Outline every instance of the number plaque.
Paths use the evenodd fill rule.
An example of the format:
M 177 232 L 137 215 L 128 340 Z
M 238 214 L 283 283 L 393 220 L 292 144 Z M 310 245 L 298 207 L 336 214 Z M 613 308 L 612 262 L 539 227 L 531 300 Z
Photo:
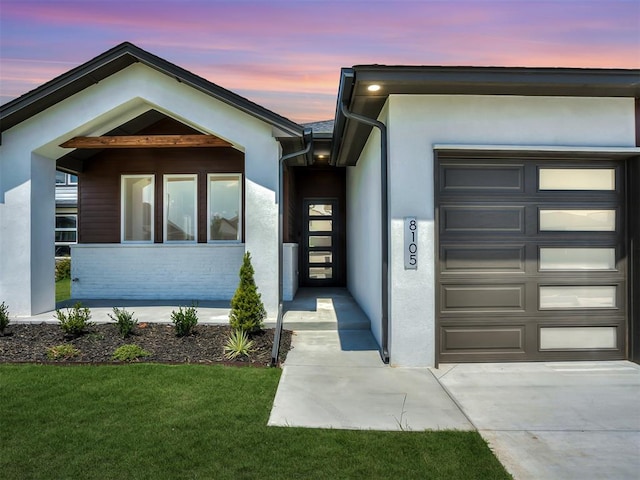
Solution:
M 416 270 L 418 267 L 418 227 L 416 217 L 405 217 L 404 222 L 404 262 L 405 270 Z

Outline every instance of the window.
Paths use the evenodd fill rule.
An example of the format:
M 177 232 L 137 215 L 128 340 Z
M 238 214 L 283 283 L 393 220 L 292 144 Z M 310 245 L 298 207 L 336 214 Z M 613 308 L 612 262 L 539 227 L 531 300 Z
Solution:
M 604 231 L 615 232 L 616 228 L 616 210 L 603 210 L 569 209 L 560 210 L 540 209 L 539 213 L 540 227 L 540 231 Z
M 593 247 L 587 248 L 573 247 L 569 248 L 551 247 L 540 247 L 540 270 L 565 270 L 569 271 L 573 270 L 577 271 L 602 270 L 615 270 L 616 266 L 615 248 L 599 248 Z
M 539 305 L 540 309 L 581 309 L 604 308 L 616 308 L 617 287 L 614 285 L 592 285 L 588 286 L 539 286 Z
M 197 238 L 197 175 L 164 175 L 164 238 L 166 242 L 195 242 Z
M 77 243 L 77 214 L 58 214 L 55 219 L 55 256 L 66 256 L 70 255 L 70 250 L 69 245 Z
M 242 199 L 241 174 L 208 174 L 208 241 L 241 241 L 242 237 Z
M 198 211 L 202 219 L 207 217 L 207 241 L 242 241 L 242 174 L 208 174 L 206 186 L 207 190 L 207 204 L 199 203 L 199 199 L 205 199 L 204 192 L 198 192 L 198 174 L 163 174 L 162 200 L 158 197 L 158 202 L 162 201 L 163 209 L 163 241 L 169 243 L 177 242 L 194 243 L 198 241 Z M 121 176 L 122 194 L 121 218 L 122 242 L 154 243 L 155 193 L 154 174 L 145 175 L 125 175 Z
M 78 179 L 77 175 L 69 174 L 60 171 L 56 171 L 56 185 L 77 185 Z
M 153 234 L 154 222 L 153 218 L 155 189 L 154 188 L 154 175 L 122 175 L 121 193 L 122 197 L 121 204 L 121 218 L 122 242 L 153 242 L 154 238 Z
M 611 191 L 615 190 L 615 168 L 588 169 L 584 168 L 541 168 L 539 171 L 539 186 L 540 190 L 585 190 L 583 191 L 598 190 Z

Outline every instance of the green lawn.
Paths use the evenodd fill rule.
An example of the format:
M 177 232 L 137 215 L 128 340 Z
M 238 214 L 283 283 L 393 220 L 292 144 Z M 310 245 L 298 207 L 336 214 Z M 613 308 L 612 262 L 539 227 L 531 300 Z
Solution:
M 117 366 L 55 366 L 0 364 L 0 470 L 2 478 L 29 479 L 293 479 L 495 479 L 510 478 L 476 432 L 376 432 L 266 427 L 267 420 L 281 371 L 274 369 L 187 365 L 174 366 L 145 364 Z
M 65 278 L 55 282 L 56 292 L 56 303 L 70 298 L 71 294 L 71 278 Z

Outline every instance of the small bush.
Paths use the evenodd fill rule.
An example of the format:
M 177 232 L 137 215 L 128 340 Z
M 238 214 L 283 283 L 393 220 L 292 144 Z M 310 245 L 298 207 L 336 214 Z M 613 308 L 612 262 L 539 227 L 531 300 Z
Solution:
M 67 309 L 66 313 L 61 310 L 56 310 L 56 317 L 60 323 L 61 328 L 65 334 L 70 335 L 77 336 L 85 332 L 88 327 L 93 326 L 93 323 L 89 321 L 91 317 L 91 314 L 89 308 L 83 307 L 81 303 L 77 302 L 72 309 Z
M 140 358 L 150 356 L 150 352 L 143 349 L 139 346 L 135 344 L 126 344 L 117 348 L 114 352 L 112 356 L 112 360 L 123 361 L 131 361 L 136 360 Z
M 235 330 L 240 329 L 252 333 L 263 329 L 263 322 L 266 316 L 266 312 L 256 285 L 254 278 L 254 270 L 252 266 L 250 253 L 246 252 L 243 258 L 243 263 L 240 270 L 240 282 L 231 301 L 230 324 Z
M 48 348 L 46 355 L 49 360 L 66 360 L 78 356 L 81 352 L 77 349 L 71 344 L 62 344 L 52 347 Z
M 249 337 L 246 331 L 239 329 L 233 331 L 229 337 L 224 347 L 224 356 L 228 359 L 233 360 L 241 356 L 248 356 L 253 350 L 254 343 Z
M 171 314 L 171 319 L 175 326 L 176 335 L 180 337 L 191 334 L 198 321 L 197 314 L 197 307 L 193 305 L 190 307 L 180 308 L 176 313 L 175 309 Z
M 0 305 L 0 336 L 4 335 L 4 331 L 9 324 L 10 322 L 9 312 L 8 307 L 5 303 L 4 300 Z
M 64 258 L 56 261 L 55 270 L 55 278 L 56 282 L 66 278 L 70 278 L 71 274 L 71 258 Z
M 109 314 L 108 316 L 115 321 L 118 329 L 123 338 L 125 338 L 130 335 L 137 324 L 138 320 L 133 317 L 134 312 L 128 312 L 125 308 L 121 309 L 117 307 L 113 307 L 113 311 L 114 315 Z

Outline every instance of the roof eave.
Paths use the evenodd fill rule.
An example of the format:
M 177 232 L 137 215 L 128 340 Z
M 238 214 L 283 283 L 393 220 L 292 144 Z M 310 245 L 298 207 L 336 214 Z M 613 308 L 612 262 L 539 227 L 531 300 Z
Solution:
M 595 97 L 640 97 L 640 69 L 602 69 L 499 67 L 454 67 L 360 65 L 342 70 L 337 102 L 331 162 L 335 165 L 354 165 L 371 131 L 371 127 L 346 119 L 339 109 L 342 102 L 350 111 L 376 119 L 390 95 L 399 94 L 429 95 L 433 94 L 466 95 L 572 96 Z M 373 83 L 383 86 L 377 93 L 366 92 L 366 88 Z

